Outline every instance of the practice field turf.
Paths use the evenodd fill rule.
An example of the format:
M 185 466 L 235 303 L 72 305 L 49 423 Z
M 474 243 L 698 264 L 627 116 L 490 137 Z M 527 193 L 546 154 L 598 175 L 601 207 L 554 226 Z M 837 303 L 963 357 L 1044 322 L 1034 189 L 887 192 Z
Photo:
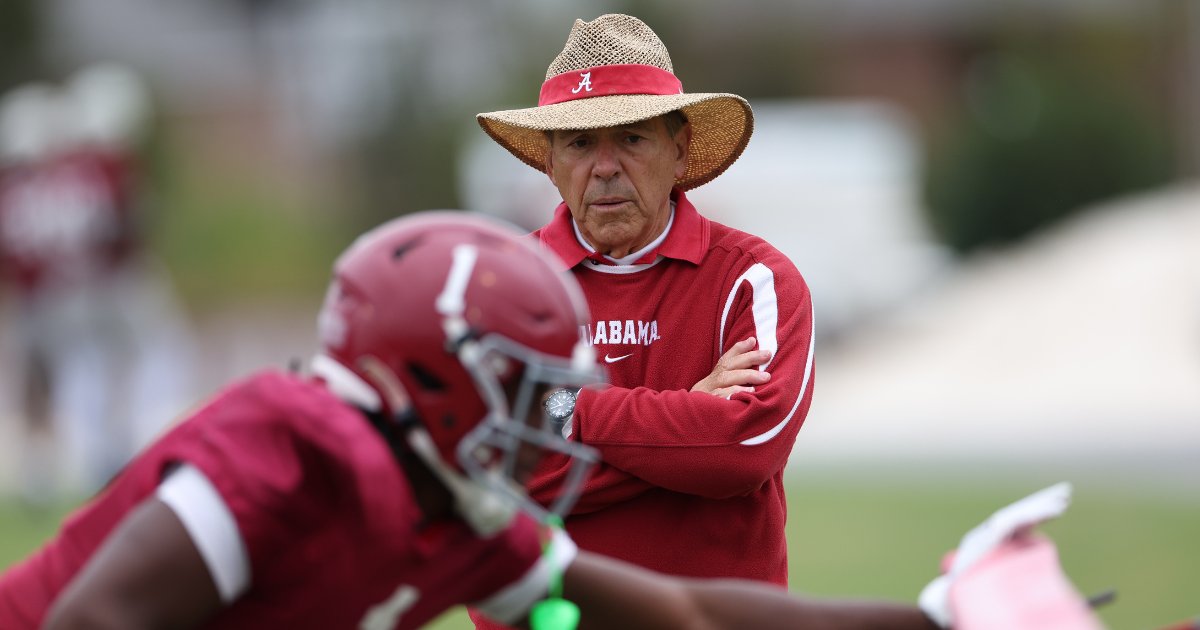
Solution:
M 885 480 L 815 473 L 794 476 L 789 492 L 789 531 L 792 590 L 831 596 L 870 596 L 910 602 L 934 574 L 940 558 L 964 532 L 999 507 L 1050 483 L 956 481 L 952 483 L 903 478 Z M 1152 629 L 1200 614 L 1200 502 L 1194 494 L 1107 489 L 1103 484 L 1075 480 L 1075 499 L 1066 516 L 1042 528 L 1057 542 L 1065 569 L 1078 588 L 1087 596 L 1115 588 L 1116 600 L 1099 611 L 1111 630 Z M 31 515 L 11 500 L 0 500 L 0 567 L 8 567 L 54 530 L 63 510 Z M 461 610 L 442 617 L 431 627 L 448 630 L 471 627 Z

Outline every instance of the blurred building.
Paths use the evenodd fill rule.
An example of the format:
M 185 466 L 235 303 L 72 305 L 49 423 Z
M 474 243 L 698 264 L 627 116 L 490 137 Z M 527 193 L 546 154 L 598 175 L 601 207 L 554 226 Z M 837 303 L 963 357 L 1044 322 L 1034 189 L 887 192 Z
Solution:
M 858 330 L 853 337 L 818 357 L 817 394 L 793 461 L 834 463 L 849 456 L 883 466 L 954 461 L 979 472 L 994 462 L 1020 466 L 1056 464 L 1102 474 L 1118 484 L 1153 479 L 1160 487 L 1195 486 L 1200 477 L 1200 246 L 1200 188 L 1192 185 L 1105 204 L 1018 246 L 974 258 L 956 269 L 942 284 Z

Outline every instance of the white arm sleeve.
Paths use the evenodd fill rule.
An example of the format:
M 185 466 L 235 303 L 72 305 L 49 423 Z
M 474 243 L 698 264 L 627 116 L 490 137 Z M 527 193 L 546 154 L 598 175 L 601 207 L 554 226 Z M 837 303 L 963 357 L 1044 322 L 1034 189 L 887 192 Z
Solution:
M 183 464 L 162 481 L 156 490 L 156 497 L 173 510 L 182 523 L 205 562 L 223 603 L 232 603 L 249 588 L 251 579 L 248 554 L 232 513 L 216 489 L 203 473 L 194 466 Z
M 502 623 L 511 624 L 522 618 L 536 602 L 545 597 L 549 588 L 549 581 L 553 571 L 561 575 L 575 558 L 578 552 L 577 546 L 563 530 L 555 528 L 553 532 L 549 552 L 544 554 L 526 573 L 521 579 L 503 588 L 487 599 L 476 604 L 475 608 L 488 617 Z

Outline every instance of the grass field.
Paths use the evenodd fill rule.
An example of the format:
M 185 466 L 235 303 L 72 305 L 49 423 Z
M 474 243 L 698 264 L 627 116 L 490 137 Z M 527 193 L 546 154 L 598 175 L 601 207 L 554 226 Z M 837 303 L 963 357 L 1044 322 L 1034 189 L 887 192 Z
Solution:
M 791 585 L 793 590 L 820 595 L 881 597 L 901 601 L 914 601 L 917 593 L 934 574 L 941 555 L 955 544 L 962 534 L 1000 506 L 1049 483 L 1018 481 L 984 482 L 964 480 L 935 482 L 918 478 L 867 479 L 842 475 L 813 473 L 794 477 L 789 490 L 789 530 Z M 1043 530 L 1056 540 L 1066 572 L 1085 595 L 1115 588 L 1118 598 L 1099 612 L 1111 630 L 1152 629 L 1200 614 L 1200 502 L 1193 496 L 1106 489 L 1102 484 L 1075 480 L 1075 499 L 1066 517 L 1046 525 Z M 0 567 L 6 567 L 51 534 L 64 509 L 31 515 L 11 501 L 0 501 Z M 464 613 L 452 612 L 431 625 L 439 630 L 470 628 Z

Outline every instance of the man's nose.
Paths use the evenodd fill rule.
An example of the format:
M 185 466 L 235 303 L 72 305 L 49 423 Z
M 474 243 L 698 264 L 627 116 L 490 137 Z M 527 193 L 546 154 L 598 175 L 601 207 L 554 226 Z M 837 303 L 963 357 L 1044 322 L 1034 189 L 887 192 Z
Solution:
M 606 180 L 611 179 L 621 171 L 621 167 L 614 142 L 607 140 L 598 141 L 595 151 L 595 160 L 593 166 L 593 175 Z

